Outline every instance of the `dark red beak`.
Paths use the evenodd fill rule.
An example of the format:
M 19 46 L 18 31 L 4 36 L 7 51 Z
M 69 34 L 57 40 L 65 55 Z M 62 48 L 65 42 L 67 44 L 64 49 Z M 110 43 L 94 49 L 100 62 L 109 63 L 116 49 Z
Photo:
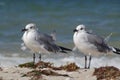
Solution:
M 74 28 L 73 32 L 77 32 L 79 30 L 75 29 Z
M 23 30 L 22 28 L 22 32 L 24 32 L 28 30 L 24 28 Z

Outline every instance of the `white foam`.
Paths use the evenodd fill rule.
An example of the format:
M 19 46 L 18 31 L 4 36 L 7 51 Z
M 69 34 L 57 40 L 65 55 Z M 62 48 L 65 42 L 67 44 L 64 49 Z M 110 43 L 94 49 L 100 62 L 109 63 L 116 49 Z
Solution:
M 3 67 L 7 67 L 16 66 L 22 63 L 30 61 L 30 58 L 26 58 L 16 57 L 15 58 L 16 54 L 12 57 L 8 57 L 1 55 L 0 56 L 0 66 Z
M 58 66 L 63 65 L 67 63 L 74 62 L 79 66 L 82 68 L 84 68 L 84 63 L 85 61 L 83 55 L 82 57 L 78 56 L 63 56 L 65 55 L 61 56 L 56 55 L 54 57 L 50 57 L 48 56 L 44 57 L 43 61 L 46 61 L 54 63 L 55 66 Z M 91 68 L 105 66 L 113 66 L 119 68 L 120 68 L 120 63 L 119 65 L 120 60 L 120 56 L 114 57 L 116 56 L 112 57 L 102 57 L 98 58 L 92 57 Z M 27 62 L 32 61 L 32 56 L 30 57 L 24 58 L 26 57 L 19 57 L 17 56 L 16 58 L 16 55 L 12 57 L 8 57 L 1 55 L 0 56 L 0 66 L 6 67 L 9 66 L 15 66 L 19 64 Z M 37 63 L 38 59 L 38 57 L 36 61 Z M 58 57 L 60 58 L 57 58 L 55 57 L 57 56 Z
M 96 67 L 107 66 L 113 66 L 119 68 L 120 68 L 120 63 L 119 65 L 120 59 L 119 57 L 110 57 L 112 58 L 107 57 L 103 57 L 97 58 L 93 57 L 92 59 L 91 66 L 92 68 Z M 49 61 L 53 62 L 56 66 L 59 66 L 65 64 L 69 62 L 74 62 L 79 66 L 82 68 L 84 68 L 84 64 L 85 60 L 84 62 L 84 57 L 80 57 L 68 56 L 70 57 L 66 57 L 57 59 L 50 59 L 52 58 L 45 59 L 45 61 Z

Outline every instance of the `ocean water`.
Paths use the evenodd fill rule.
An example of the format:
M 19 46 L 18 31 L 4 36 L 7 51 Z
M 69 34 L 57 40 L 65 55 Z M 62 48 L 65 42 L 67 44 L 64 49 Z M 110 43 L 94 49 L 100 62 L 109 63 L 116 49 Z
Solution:
M 112 35 L 108 43 L 113 46 L 120 48 L 120 0 L 69 0 L 18 0 L 0 0 L 0 66 L 11 66 L 30 61 L 32 61 L 32 54 L 29 50 L 23 51 L 22 52 L 21 47 L 22 39 L 21 41 L 22 34 L 21 29 L 25 27 L 28 23 L 34 23 L 38 26 L 39 30 L 40 31 L 44 33 L 50 33 L 54 30 L 56 30 L 57 34 L 57 41 L 56 43 L 62 46 L 64 46 L 72 49 L 74 46 L 72 37 L 73 35 L 73 30 L 77 25 L 82 24 L 86 25 L 86 27 L 99 35 L 101 35 L 104 37 L 108 36 L 111 32 L 113 34 Z M 50 61 L 54 63 L 54 64 L 58 66 L 69 62 L 75 62 L 81 67 L 85 66 L 84 65 L 84 58 L 81 54 L 83 53 L 77 52 L 73 54 L 72 52 L 68 54 L 47 54 L 43 55 L 43 60 L 46 61 Z M 109 65 L 114 66 L 120 68 L 120 56 L 118 55 L 116 56 L 111 56 L 101 57 L 99 58 L 93 57 L 92 63 L 92 67 L 97 67 Z

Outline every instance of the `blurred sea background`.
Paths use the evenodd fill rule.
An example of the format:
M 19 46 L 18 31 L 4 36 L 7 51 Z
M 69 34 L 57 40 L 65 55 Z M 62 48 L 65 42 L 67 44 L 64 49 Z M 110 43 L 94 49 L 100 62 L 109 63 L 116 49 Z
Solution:
M 20 30 L 25 27 L 28 23 L 35 23 L 38 27 L 41 32 L 50 34 L 53 30 L 56 30 L 57 34 L 57 41 L 56 43 L 62 46 L 64 46 L 72 49 L 74 47 L 73 40 L 73 29 L 74 29 L 80 24 L 85 24 L 88 29 L 93 31 L 93 32 L 103 36 L 104 37 L 108 36 L 111 32 L 113 34 L 110 38 L 108 43 L 113 46 L 120 48 L 120 0 L 0 0 L 0 66 L 5 66 L 3 67 L 17 65 L 21 63 L 32 61 L 32 54 L 29 50 L 23 51 L 21 49 L 21 45 L 22 41 L 21 38 L 23 34 Z M 80 67 L 84 67 L 84 58 L 80 52 L 76 51 L 74 54 L 71 52 L 67 54 L 45 54 L 42 59 L 45 61 L 49 61 L 54 63 L 54 64 L 58 66 L 64 64 L 68 62 L 76 62 Z M 119 68 L 120 68 L 120 56 L 118 55 L 116 56 L 110 56 L 97 58 L 93 57 L 92 63 L 92 67 L 97 67 L 109 65 L 107 66 L 115 66 Z

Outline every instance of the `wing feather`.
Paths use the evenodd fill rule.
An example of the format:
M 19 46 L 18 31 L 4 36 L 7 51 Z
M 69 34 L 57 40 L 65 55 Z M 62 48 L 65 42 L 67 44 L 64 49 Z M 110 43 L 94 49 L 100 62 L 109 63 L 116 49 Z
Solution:
M 105 39 L 100 36 L 95 35 L 91 33 L 90 34 L 89 32 L 87 37 L 89 42 L 93 44 L 97 47 L 98 51 L 102 52 L 106 52 L 110 50 L 109 46 L 107 44 L 104 40 Z

